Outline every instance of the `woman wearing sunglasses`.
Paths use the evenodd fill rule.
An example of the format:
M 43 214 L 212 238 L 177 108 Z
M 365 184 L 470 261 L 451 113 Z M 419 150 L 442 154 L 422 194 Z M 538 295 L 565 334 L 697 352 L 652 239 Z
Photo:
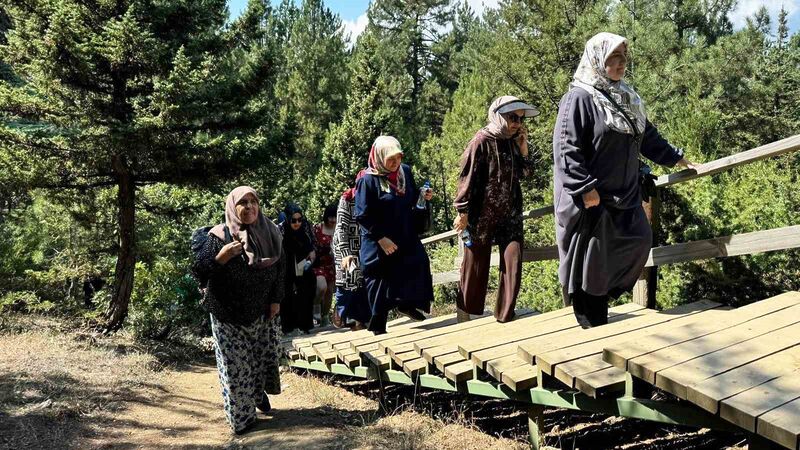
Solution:
M 488 124 L 476 133 L 462 154 L 460 175 L 454 205 L 458 213 L 454 223 L 454 229 L 460 232 L 466 229 L 470 234 L 472 245 L 465 246 L 461 269 L 461 277 L 457 300 L 457 313 L 459 321 L 469 320 L 469 314 L 483 314 L 487 289 L 492 245 L 497 243 L 500 253 L 500 279 L 494 315 L 498 322 L 506 322 L 512 319 L 521 280 L 523 238 L 521 177 L 526 176 L 532 163 L 528 150 L 527 132 L 523 124 L 524 119 L 538 115 L 538 110 L 513 96 L 501 96 L 492 103 L 488 111 Z
M 285 207 L 284 212 L 286 218 L 283 224 L 284 243 L 283 247 L 287 262 L 285 295 L 286 299 L 282 305 L 281 316 L 281 324 L 284 333 L 289 333 L 296 329 L 309 333 L 313 326 L 313 303 L 316 291 L 316 279 L 311 266 L 316 257 L 314 249 L 315 244 L 311 228 L 304 215 L 302 210 L 298 205 L 291 203 Z
M 555 222 L 560 261 L 559 276 L 564 292 L 565 305 L 572 304 L 577 321 L 584 328 L 607 324 L 608 300 L 632 289 L 646 262 L 652 241 L 652 231 L 644 213 L 639 178 L 639 153 L 660 165 L 695 168 L 694 164 L 684 159 L 682 151 L 669 144 L 647 118 L 643 101 L 635 90 L 622 81 L 628 60 L 628 41 L 623 37 L 609 33 L 599 33 L 588 41 L 568 92 L 562 97 L 553 136 Z
M 380 136 L 374 142 L 370 152 L 367 169 L 356 185 L 354 218 L 361 228 L 361 247 L 359 253 L 367 295 L 372 314 L 368 329 L 376 334 L 386 333 L 387 314 L 392 309 L 415 320 L 422 320 L 426 317 L 419 310 L 429 312 L 433 296 L 432 279 L 429 260 L 418 236 L 427 222 L 429 210 L 415 207 L 420 194 L 429 201 L 433 194 L 431 189 L 421 194 L 415 182 L 410 167 L 402 163 L 403 153 L 398 140 L 390 136 Z

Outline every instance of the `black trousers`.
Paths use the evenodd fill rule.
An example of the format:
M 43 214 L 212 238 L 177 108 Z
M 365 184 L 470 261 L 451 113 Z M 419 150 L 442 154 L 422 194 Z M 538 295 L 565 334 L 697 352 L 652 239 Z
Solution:
M 580 290 L 569 296 L 572 304 L 574 314 L 580 326 L 585 329 L 607 324 L 608 322 L 608 306 L 609 296 L 594 296 Z

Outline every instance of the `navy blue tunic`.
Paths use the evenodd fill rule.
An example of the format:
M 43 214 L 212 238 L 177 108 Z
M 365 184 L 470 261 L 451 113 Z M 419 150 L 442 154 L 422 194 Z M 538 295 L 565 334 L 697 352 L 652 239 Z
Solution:
M 369 301 L 374 316 L 381 315 L 398 306 L 411 307 L 429 312 L 433 296 L 432 279 L 429 259 L 419 238 L 417 225 L 426 211 L 418 210 L 415 206 L 419 193 L 409 166 L 402 164 L 406 179 L 406 194 L 401 196 L 392 189 L 388 192 L 381 189 L 380 177 L 368 174 L 358 180 L 355 202 L 354 218 L 361 228 L 360 260 Z M 393 255 L 386 255 L 377 242 L 384 237 L 388 238 L 399 247 Z
M 554 176 L 554 196 L 556 235 L 560 260 L 559 279 L 570 295 L 580 289 L 589 294 L 599 296 L 610 295 L 615 297 L 632 288 L 645 264 L 652 242 L 652 232 L 641 205 L 642 201 L 638 179 L 640 154 L 661 165 L 673 166 L 682 158 L 683 154 L 660 136 L 656 128 L 648 120 L 644 134 L 637 137 L 612 130 L 604 122 L 604 112 L 597 108 L 590 93 L 574 86 L 561 100 L 553 138 Z M 587 209 L 583 206 L 582 195 L 596 188 L 601 198 L 600 205 Z

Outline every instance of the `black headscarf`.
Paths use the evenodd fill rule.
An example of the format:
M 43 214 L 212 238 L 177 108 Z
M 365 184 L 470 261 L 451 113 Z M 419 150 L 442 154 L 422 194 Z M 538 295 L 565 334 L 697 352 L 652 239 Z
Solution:
M 325 209 L 322 218 L 322 224 L 325 225 L 327 221 L 328 218 L 337 218 L 338 204 L 329 204 Z
M 287 254 L 297 260 L 297 256 L 303 258 L 314 249 L 314 244 L 312 230 L 301 208 L 297 204 L 289 203 L 285 207 L 284 212 L 286 219 L 283 224 L 284 234 L 284 248 Z M 293 215 L 299 213 L 303 216 L 300 228 L 297 230 L 292 229 L 291 224 Z

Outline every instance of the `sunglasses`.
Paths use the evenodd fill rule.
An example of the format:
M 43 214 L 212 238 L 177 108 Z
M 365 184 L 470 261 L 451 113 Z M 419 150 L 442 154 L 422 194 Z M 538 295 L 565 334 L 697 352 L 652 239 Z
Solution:
M 506 120 L 513 123 L 523 123 L 526 117 L 522 116 L 518 116 L 517 114 L 514 114 L 513 113 L 506 116 Z
M 302 217 L 300 218 L 291 218 L 290 222 L 293 223 L 302 223 Z

